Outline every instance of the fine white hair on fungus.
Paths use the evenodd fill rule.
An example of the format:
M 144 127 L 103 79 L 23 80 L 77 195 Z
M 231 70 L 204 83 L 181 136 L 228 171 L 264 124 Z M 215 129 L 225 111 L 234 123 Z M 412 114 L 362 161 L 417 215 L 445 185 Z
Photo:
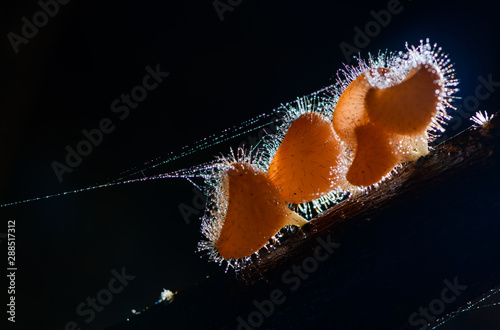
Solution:
M 443 129 L 442 125 L 449 117 L 446 113 L 446 108 L 450 108 L 458 82 L 454 77 L 454 69 L 447 56 L 435 45 L 431 46 L 428 40 L 417 47 L 407 47 L 407 52 L 389 53 L 380 53 L 377 57 L 369 56 L 368 61 L 359 60 L 358 67 L 346 67 L 337 73 L 337 83 L 331 91 L 335 110 L 331 119 L 336 132 L 355 156 L 347 177 L 351 184 L 364 187 L 370 186 L 384 178 L 397 164 L 415 160 L 429 152 L 428 143 L 433 141 Z M 384 137 L 371 139 L 370 134 L 380 135 Z M 358 141 L 364 141 L 359 146 Z
M 450 103 L 456 98 L 454 95 L 457 91 L 458 79 L 455 78 L 455 70 L 447 54 L 443 53 L 441 48 L 435 44 L 431 45 L 428 38 L 425 42 L 422 39 L 419 46 L 415 47 L 406 45 L 407 52 L 389 53 L 390 52 L 380 53 L 376 58 L 370 55 L 367 62 L 360 59 L 358 67 L 347 67 L 337 73 L 337 82 L 332 92 L 335 105 L 341 96 L 349 85 L 360 76 L 364 73 L 366 78 L 369 88 L 381 90 L 387 89 L 399 85 L 405 81 L 412 72 L 419 68 L 425 68 L 432 72 L 435 77 L 434 85 L 437 102 L 434 115 L 426 130 L 429 135 L 429 142 L 436 138 L 435 134 L 438 134 L 444 131 L 443 124 L 450 119 L 446 112 L 446 108 L 455 109 Z M 414 84 L 409 91 L 419 95 L 418 84 Z M 397 113 L 398 109 L 393 111 Z M 368 72 L 372 74 L 365 74 Z
M 345 151 L 345 146 L 333 130 L 331 123 L 333 111 L 330 98 L 315 94 L 307 97 L 298 98 L 293 107 L 289 106 L 275 134 L 265 136 L 263 147 L 266 154 L 268 167 L 266 171 L 271 181 L 278 187 L 289 207 L 307 219 L 311 219 L 329 208 L 344 198 L 348 191 L 355 188 L 344 179 L 349 160 Z
M 449 117 L 446 112 L 455 96 L 458 82 L 454 75 L 454 69 L 447 56 L 435 45 L 431 45 L 428 40 L 415 47 L 406 47 L 407 51 L 395 53 L 384 52 L 375 57 L 370 55 L 367 61 L 359 60 L 358 66 L 346 67 L 338 72 L 336 85 L 297 100 L 289 107 L 276 134 L 268 135 L 259 143 L 262 147 L 253 155 L 239 150 L 227 158 L 223 157 L 205 173 L 209 201 L 203 220 L 202 231 L 207 240 L 199 243 L 199 250 L 208 250 L 210 259 L 220 263 L 227 262 L 227 266 L 237 270 L 259 255 L 260 248 L 269 249 L 279 241 L 281 227 L 291 225 L 301 226 L 307 219 L 311 219 L 340 201 L 346 196 L 370 191 L 397 172 L 404 162 L 414 161 L 429 152 L 429 144 L 444 130 L 443 125 Z M 243 172 L 253 174 L 241 182 L 249 182 L 256 178 L 266 190 L 272 191 L 270 199 L 276 204 L 281 224 L 272 228 L 272 235 L 268 233 L 250 248 L 245 243 L 235 248 L 236 252 L 227 250 L 226 240 L 222 237 L 227 216 L 234 224 L 238 221 L 233 209 L 229 211 L 230 200 L 239 200 L 230 193 L 228 178 L 238 176 Z M 316 191 L 291 184 L 298 172 L 318 168 L 306 162 L 315 162 L 331 171 L 320 170 L 323 181 L 330 181 L 330 187 Z M 320 158 L 308 157 L 308 143 L 325 148 L 326 162 L 322 164 Z M 243 204 L 253 210 L 249 203 L 250 195 L 233 204 Z M 314 178 L 313 172 L 297 176 L 303 180 Z M 305 164 L 289 166 L 286 162 L 300 160 Z M 303 195 L 296 199 L 290 187 Z M 314 140 L 315 136 L 321 136 L 320 140 Z M 247 240 L 243 235 L 240 240 Z
M 308 222 L 305 219 L 288 208 L 277 188 L 270 182 L 265 173 L 260 167 L 260 157 L 253 158 L 251 154 L 239 149 L 235 156 L 233 152 L 229 158 L 221 158 L 219 165 L 213 168 L 210 185 L 212 191 L 202 225 L 202 232 L 207 240 L 199 243 L 199 251 L 208 250 L 209 258 L 220 264 L 227 262 L 227 268 L 231 267 L 238 269 L 250 261 L 252 255 L 256 255 L 262 249 L 272 249 L 279 238 L 280 231 L 285 227 L 296 226 L 300 227 Z

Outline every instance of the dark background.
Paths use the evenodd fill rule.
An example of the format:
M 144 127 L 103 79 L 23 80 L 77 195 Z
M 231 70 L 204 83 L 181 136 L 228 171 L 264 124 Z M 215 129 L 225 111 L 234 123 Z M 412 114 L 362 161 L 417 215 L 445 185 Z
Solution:
M 104 2 L 75 0 L 59 7 L 59 13 L 15 54 L 7 36 L 8 32 L 21 33 L 23 15 L 30 19 L 41 7 L 34 1 L 19 1 L 1 6 L 2 57 L 0 74 L 3 84 L 0 94 L 0 143 L 1 149 L 0 204 L 83 188 L 118 178 L 122 172 L 158 157 L 165 157 L 183 147 L 262 113 L 267 113 L 281 104 L 334 83 L 336 72 L 346 60 L 339 46 L 342 41 L 354 45 L 354 27 L 364 28 L 373 18 L 369 11 L 387 9 L 387 1 L 358 2 L 296 1 L 242 2 L 220 20 L 211 2 Z M 1 234 L 7 231 L 7 219 L 16 220 L 18 274 L 16 279 L 17 323 L 19 329 L 63 329 L 67 321 L 76 321 L 85 329 L 102 329 L 125 319 L 133 308 L 139 310 L 154 303 L 163 288 L 183 292 L 208 276 L 225 271 L 194 251 L 201 237 L 198 219 L 193 214 L 188 225 L 177 207 L 182 203 L 192 206 L 194 194 L 190 183 L 181 179 L 169 179 L 118 186 L 1 208 Z M 404 44 L 417 45 L 420 39 L 428 38 L 442 47 L 455 64 L 461 96 L 473 95 L 480 76 L 492 75 L 494 81 L 500 81 L 499 64 L 498 12 L 494 4 L 483 1 L 466 2 L 400 1 L 403 8 L 361 51 L 362 56 L 387 49 L 394 51 L 404 50 Z M 117 126 L 72 173 L 65 173 L 63 183 L 59 182 L 51 166 L 52 161 L 64 162 L 67 145 L 74 147 L 83 139 L 82 129 L 92 130 L 105 117 L 111 118 Z M 171 74 L 121 122 L 110 109 L 111 102 L 143 81 L 146 66 L 158 65 Z M 75 311 L 77 305 L 107 286 L 113 269 L 123 269 L 137 277 L 87 325 Z M 184 168 L 211 160 L 213 155 L 228 152 L 228 147 L 219 146 L 160 168 L 158 172 Z M 480 109 L 495 112 L 500 102 L 495 92 L 480 104 Z M 449 136 L 470 125 L 463 115 L 454 120 Z M 246 137 L 237 137 L 229 145 L 238 146 Z M 235 277 L 231 270 L 225 277 Z M 452 271 L 449 280 L 458 275 Z M 2 238 L 2 251 L 6 243 Z

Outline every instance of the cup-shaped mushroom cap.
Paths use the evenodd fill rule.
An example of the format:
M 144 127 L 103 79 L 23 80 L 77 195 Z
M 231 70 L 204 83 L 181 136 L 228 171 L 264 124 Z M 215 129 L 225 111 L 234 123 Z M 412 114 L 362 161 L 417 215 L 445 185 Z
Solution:
M 226 259 L 235 259 L 247 257 L 258 251 L 282 228 L 287 225 L 297 225 L 301 226 L 308 222 L 297 214 L 289 209 L 277 189 L 270 181 L 264 173 L 254 165 L 244 162 L 236 162 L 231 164 L 225 175 L 221 189 L 226 196 L 227 202 L 227 209 L 222 223 L 222 227 L 218 238 L 214 245 L 220 256 Z
M 427 64 L 412 69 L 406 78 L 400 83 L 394 86 L 386 88 L 379 88 L 373 87 L 368 90 L 366 95 L 365 102 L 366 111 L 371 122 L 375 123 L 389 132 L 414 136 L 422 134 L 426 132 L 433 119 L 438 113 L 438 105 L 443 89 L 440 77 L 435 69 L 431 65 Z
M 397 147 L 391 140 L 389 135 L 378 127 L 372 124 L 355 127 L 356 145 L 354 159 L 346 175 L 348 182 L 356 186 L 370 186 L 382 180 L 399 162 L 399 157 Z
M 389 69 L 385 68 L 373 68 L 361 74 L 347 86 L 339 98 L 334 111 L 332 119 L 332 123 L 335 131 L 342 141 L 346 142 L 350 147 L 356 143 L 355 128 L 360 126 L 365 125 L 369 122 L 365 107 L 365 100 L 367 93 L 372 87 L 369 82 L 369 78 L 374 76 L 381 77 L 389 74 Z
M 295 204 L 306 203 L 321 197 L 334 189 L 338 174 L 337 166 L 341 152 L 340 142 L 333 129 L 331 122 L 318 113 L 306 113 L 301 115 L 292 123 L 270 164 L 268 174 L 269 179 L 278 189 L 286 202 Z

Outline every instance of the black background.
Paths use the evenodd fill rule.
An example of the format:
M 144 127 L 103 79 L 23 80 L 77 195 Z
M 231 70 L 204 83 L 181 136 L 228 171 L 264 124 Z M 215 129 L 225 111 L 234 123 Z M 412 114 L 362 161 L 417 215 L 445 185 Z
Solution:
M 14 4 L 2 4 L 1 14 L 2 56 L 0 78 L 4 82 L 0 94 L 0 135 L 1 159 L 0 204 L 87 187 L 118 178 L 121 172 L 180 150 L 184 146 L 275 108 L 281 104 L 334 83 L 336 72 L 346 60 L 339 45 L 342 41 L 354 45 L 354 27 L 364 28 L 373 18 L 369 11 L 387 9 L 387 1 L 357 2 L 291 1 L 255 2 L 244 0 L 220 20 L 211 2 L 104 2 L 75 0 L 59 7 L 59 13 L 15 54 L 7 36 L 10 31 L 20 35 L 23 15 L 30 19 L 41 7 L 34 1 L 18 1 Z M 17 254 L 17 327 L 21 329 L 63 329 L 67 321 L 76 321 L 85 329 L 102 329 L 125 319 L 133 308 L 140 310 L 157 300 L 163 287 L 178 292 L 190 287 L 207 276 L 224 270 L 194 252 L 201 237 L 198 218 L 192 216 L 188 225 L 177 207 L 182 203 L 193 205 L 192 185 L 185 180 L 172 179 L 129 184 L 1 208 L 1 233 L 6 233 L 8 219 L 16 220 Z M 499 65 L 498 12 L 494 4 L 483 1 L 463 3 L 438 1 L 401 0 L 402 9 L 361 51 L 361 56 L 387 49 L 394 51 L 404 50 L 405 41 L 414 46 L 427 37 L 441 46 L 454 62 L 462 97 L 473 95 L 480 76 L 492 75 L 494 81 L 500 81 Z M 116 128 L 60 183 L 51 166 L 53 161 L 64 162 L 66 145 L 74 147 L 83 139 L 82 129 L 92 130 L 105 117 L 113 118 Z M 105 287 L 112 276 L 110 270 L 123 268 L 136 277 L 88 326 L 75 311 L 76 306 Z M 110 109 L 110 103 L 143 81 L 146 66 L 157 66 L 171 74 L 121 122 Z M 164 169 L 169 170 L 184 168 L 211 160 L 211 155 L 228 152 L 227 148 L 215 148 L 208 153 L 198 153 Z M 479 109 L 495 112 L 500 102 L 495 92 L 481 103 Z M 457 117 L 447 135 L 470 125 L 464 117 Z M 242 137 L 232 140 L 235 147 L 242 141 Z

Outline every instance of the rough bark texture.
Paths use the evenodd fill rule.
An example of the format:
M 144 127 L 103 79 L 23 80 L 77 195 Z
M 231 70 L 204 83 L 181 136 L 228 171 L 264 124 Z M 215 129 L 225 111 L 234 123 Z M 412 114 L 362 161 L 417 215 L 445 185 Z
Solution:
M 401 210 L 401 202 L 404 206 L 409 202 L 409 209 L 420 207 L 410 205 L 419 200 L 423 194 L 453 177 L 458 178 L 470 177 L 479 172 L 481 176 L 493 169 L 494 173 L 499 168 L 497 152 L 500 144 L 500 116 L 496 116 L 493 120 L 484 127 L 472 127 L 439 145 L 425 157 L 420 158 L 417 162 L 409 163 L 397 169 L 397 173 L 391 178 L 381 183 L 378 188 L 351 198 L 333 207 L 302 228 L 303 235 L 295 235 L 284 242 L 273 252 L 259 257 L 254 263 L 256 267 L 249 267 L 245 273 L 251 282 L 280 267 L 286 259 L 303 256 L 306 249 L 317 245 L 316 238 L 326 236 L 330 233 L 335 233 L 335 237 L 341 242 L 342 232 L 353 230 L 364 222 L 386 217 L 385 213 L 392 209 Z M 455 192 L 464 192 L 471 193 L 465 187 Z M 452 193 L 444 189 L 443 194 Z

